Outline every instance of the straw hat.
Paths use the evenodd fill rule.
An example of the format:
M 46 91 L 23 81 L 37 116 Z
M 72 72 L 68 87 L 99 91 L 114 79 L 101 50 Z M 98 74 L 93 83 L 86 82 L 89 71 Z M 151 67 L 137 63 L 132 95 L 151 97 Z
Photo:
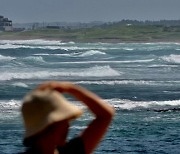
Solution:
M 53 122 L 57 122 L 65 120 L 70 120 L 78 117 L 82 114 L 82 110 L 80 109 L 76 106 L 70 103 L 58 92 L 51 90 L 39 91 L 41 90 L 35 90 L 25 96 L 22 107 L 22 115 L 24 120 L 25 130 L 25 138 L 27 138 L 36 134 L 40 132 L 44 129 L 49 125 L 55 123 Z

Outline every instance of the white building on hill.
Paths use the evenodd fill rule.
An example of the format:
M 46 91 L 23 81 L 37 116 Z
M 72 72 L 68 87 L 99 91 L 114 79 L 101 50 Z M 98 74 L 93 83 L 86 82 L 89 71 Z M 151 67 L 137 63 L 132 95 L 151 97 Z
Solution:
M 2 16 L 0 16 L 0 31 L 13 31 L 12 22 L 12 21 L 7 18 L 5 18 Z

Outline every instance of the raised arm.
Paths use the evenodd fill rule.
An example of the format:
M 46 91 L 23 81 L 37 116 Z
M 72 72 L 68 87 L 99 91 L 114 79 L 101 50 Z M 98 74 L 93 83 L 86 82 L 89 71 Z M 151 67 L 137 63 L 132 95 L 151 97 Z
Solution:
M 48 82 L 50 83 L 43 84 L 38 87 L 38 88 L 42 89 L 46 89 L 47 87 L 51 89 L 54 89 L 60 92 L 65 92 L 70 94 L 77 98 L 79 100 L 83 102 L 90 110 L 93 114 L 94 114 L 95 118 L 88 126 L 80 135 L 80 136 L 83 140 L 85 148 L 86 153 L 88 154 L 92 152 L 98 144 L 102 138 L 106 131 L 111 121 L 114 114 L 114 109 L 104 101 L 98 96 L 97 95 L 82 87 L 77 85 L 75 85 L 69 82 Z

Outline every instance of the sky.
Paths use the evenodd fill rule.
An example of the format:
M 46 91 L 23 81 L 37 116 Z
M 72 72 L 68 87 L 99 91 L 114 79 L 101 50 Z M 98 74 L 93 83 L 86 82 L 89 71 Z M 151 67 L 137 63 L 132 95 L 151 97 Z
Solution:
M 0 0 L 0 15 L 7 17 L 11 20 L 16 23 L 39 22 L 83 22 L 102 21 L 106 22 L 119 21 L 123 19 L 140 20 L 161 20 L 165 19 L 180 20 L 180 0 Z

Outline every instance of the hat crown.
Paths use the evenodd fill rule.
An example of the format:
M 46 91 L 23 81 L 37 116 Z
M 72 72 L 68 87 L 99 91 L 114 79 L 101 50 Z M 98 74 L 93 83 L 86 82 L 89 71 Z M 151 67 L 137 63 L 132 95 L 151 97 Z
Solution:
M 55 91 L 51 90 L 39 91 L 41 90 L 35 90 L 25 96 L 22 107 L 22 113 L 24 121 L 25 129 L 26 129 L 25 136 L 26 137 L 32 136 L 33 135 L 39 132 L 44 129 L 49 125 L 55 122 L 61 121 L 64 120 L 69 120 L 73 118 L 75 118 L 81 115 L 82 114 L 82 110 L 70 103 L 59 93 Z

